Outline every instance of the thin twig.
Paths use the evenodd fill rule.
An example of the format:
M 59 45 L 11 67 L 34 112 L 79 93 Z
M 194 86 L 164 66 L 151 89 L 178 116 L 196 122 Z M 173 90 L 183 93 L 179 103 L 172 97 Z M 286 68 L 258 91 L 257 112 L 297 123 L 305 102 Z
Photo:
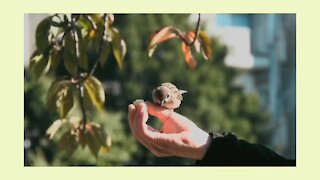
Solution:
M 89 15 L 83 15 L 84 19 L 86 19 L 90 24 L 94 30 L 97 30 L 97 27 L 95 23 Z
M 200 24 L 201 18 L 200 19 L 200 14 L 199 12 L 198 17 L 195 33 L 195 36 L 192 42 L 191 43 L 192 46 L 194 44 L 199 33 L 200 28 Z
M 102 33 L 103 31 L 102 37 L 100 41 L 99 46 L 98 57 L 94 65 L 87 76 L 83 78 L 80 76 L 80 72 L 79 65 L 78 63 L 77 69 L 77 73 L 78 77 L 77 85 L 79 93 L 79 101 L 82 114 L 83 118 L 83 125 L 82 129 L 84 132 L 87 120 L 86 113 L 84 106 L 84 89 L 83 84 L 88 77 L 92 76 L 96 69 L 98 65 L 100 56 L 101 53 L 104 40 L 105 35 L 106 37 L 105 26 L 103 26 Z M 77 58 L 77 62 L 79 63 L 79 55 L 80 55 L 79 48 L 79 38 L 76 33 L 74 19 L 72 21 L 72 31 L 74 39 L 76 45 L 74 50 Z M 104 14 L 103 17 L 104 25 L 107 20 L 107 14 Z M 92 23 L 92 27 L 96 30 L 95 28 L 97 28 Z M 91 19 L 89 18 L 88 18 L 89 20 Z
M 189 46 L 192 46 L 195 42 L 198 36 L 200 28 L 200 24 L 201 18 L 200 19 L 200 14 L 199 12 L 198 17 L 197 24 L 195 30 L 195 34 L 194 39 L 190 42 L 186 37 L 184 32 L 183 32 L 179 29 L 175 27 L 171 27 L 177 32 L 177 34 L 184 43 Z

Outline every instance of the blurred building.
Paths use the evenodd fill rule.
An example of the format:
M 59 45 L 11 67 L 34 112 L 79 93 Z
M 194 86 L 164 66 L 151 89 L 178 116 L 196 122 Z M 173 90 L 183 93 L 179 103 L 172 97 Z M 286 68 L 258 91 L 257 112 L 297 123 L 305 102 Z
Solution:
M 267 145 L 279 153 L 289 158 L 295 158 L 295 153 L 296 145 L 295 141 L 296 101 L 296 76 L 296 23 L 296 16 L 293 14 L 204 14 L 202 17 L 206 32 L 219 38 L 223 43 L 227 45 L 229 52 L 225 60 L 225 65 L 237 68 L 249 69 L 236 79 L 235 83 L 244 87 L 246 92 L 258 92 L 263 106 L 270 110 L 272 117 L 272 122 L 270 126 L 273 130 L 272 144 Z M 194 15 L 190 17 L 193 22 L 198 16 Z

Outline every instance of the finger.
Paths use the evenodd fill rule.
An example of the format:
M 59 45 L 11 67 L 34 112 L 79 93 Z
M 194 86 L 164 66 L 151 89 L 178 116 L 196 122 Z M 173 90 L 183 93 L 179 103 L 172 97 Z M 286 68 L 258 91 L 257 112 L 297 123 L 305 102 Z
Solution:
M 147 108 L 145 104 L 140 104 L 142 105 L 139 105 L 137 110 L 136 117 L 136 128 L 139 135 L 144 141 L 149 142 L 147 141 L 151 141 L 155 138 L 153 136 L 156 132 L 155 130 L 151 131 L 152 127 L 146 124 L 148 117 Z
M 154 145 L 151 144 L 157 144 L 153 142 L 154 138 L 152 135 L 152 133 L 158 133 L 160 132 L 154 129 L 150 126 L 146 124 L 146 123 L 148 119 L 148 114 L 146 109 L 146 105 L 143 103 L 144 104 L 139 104 L 136 109 L 136 113 L 134 119 L 134 129 L 136 133 L 136 136 L 140 143 L 141 143 L 149 149 L 152 150 L 159 152 L 159 149 Z
M 147 127 L 149 131 L 158 132 L 162 132 L 158 130 L 153 128 L 154 127 L 148 126 Z
M 164 125 L 165 125 L 167 120 L 174 122 L 175 126 L 179 127 L 181 129 L 189 129 L 196 126 L 193 122 L 184 116 L 169 109 L 164 108 L 153 103 L 146 101 L 146 105 L 148 106 L 147 110 L 149 114 L 156 117 L 161 120 Z M 171 123 L 169 124 L 174 124 L 172 123 Z
M 132 104 L 131 103 L 128 107 L 129 111 L 129 113 L 128 117 L 131 130 L 133 129 L 133 123 L 136 110 L 136 107 Z M 147 129 L 150 131 L 156 132 L 160 132 L 159 130 L 152 128 L 154 127 L 148 126 L 147 125 Z
M 154 129 L 150 126 L 146 124 L 148 117 L 147 108 L 145 104 L 142 104 L 137 110 L 136 115 L 137 119 L 135 123 L 136 123 L 136 127 L 135 127 L 138 133 L 139 138 L 145 143 L 153 146 L 158 147 L 161 149 L 163 149 L 163 144 L 168 144 L 169 140 L 169 136 L 173 135 L 174 134 L 168 135 L 170 134 L 165 134 L 161 133 L 157 130 Z
M 135 113 L 133 117 L 132 126 L 134 133 L 135 136 L 139 142 L 149 149 L 151 149 L 150 145 L 141 137 L 141 133 L 138 131 L 140 131 L 138 127 L 141 122 L 143 123 L 142 117 L 141 113 L 144 113 L 141 111 L 142 105 L 138 104 L 137 106 L 136 104 L 136 109 Z
M 129 114 L 128 112 L 129 125 L 132 132 L 134 135 L 134 130 L 133 126 L 134 122 L 134 118 L 136 110 L 136 107 L 132 104 L 131 103 L 128 107 L 128 110 Z
M 142 103 L 137 106 L 135 115 L 134 120 L 134 129 L 136 133 L 136 136 L 139 142 L 149 149 L 152 153 L 159 157 L 170 156 L 172 155 L 172 152 L 169 150 L 168 145 L 170 141 L 169 136 L 170 135 L 160 133 L 159 131 L 154 129 L 150 126 L 146 124 L 146 123 L 148 119 L 147 107 L 145 103 Z
M 152 149 L 149 150 L 157 157 L 168 157 L 173 155 L 171 154 L 165 153 L 160 150 Z
M 164 108 L 153 103 L 147 101 L 146 104 L 148 108 L 147 109 L 147 110 L 149 114 L 158 118 L 163 122 L 161 123 L 165 123 L 168 119 L 170 119 L 174 118 L 174 112 L 171 110 Z

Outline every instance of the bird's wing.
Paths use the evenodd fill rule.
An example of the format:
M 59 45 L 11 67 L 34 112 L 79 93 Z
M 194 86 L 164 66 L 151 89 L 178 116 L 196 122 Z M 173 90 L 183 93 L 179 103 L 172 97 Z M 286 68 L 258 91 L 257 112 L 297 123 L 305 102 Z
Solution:
M 174 90 L 173 93 L 173 97 L 176 97 L 178 100 L 182 101 L 183 100 L 183 96 L 182 95 L 178 90 Z

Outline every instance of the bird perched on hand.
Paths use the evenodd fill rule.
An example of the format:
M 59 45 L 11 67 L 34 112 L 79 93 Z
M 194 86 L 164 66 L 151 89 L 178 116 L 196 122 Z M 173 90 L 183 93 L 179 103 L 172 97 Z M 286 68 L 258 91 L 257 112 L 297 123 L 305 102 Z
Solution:
M 168 83 L 163 83 L 159 86 L 153 90 L 152 97 L 155 103 L 159 104 L 159 105 L 168 109 L 172 109 L 173 110 L 179 107 L 183 98 L 182 94 L 186 93 L 188 91 L 183 90 L 179 90 L 174 84 L 167 82 Z

